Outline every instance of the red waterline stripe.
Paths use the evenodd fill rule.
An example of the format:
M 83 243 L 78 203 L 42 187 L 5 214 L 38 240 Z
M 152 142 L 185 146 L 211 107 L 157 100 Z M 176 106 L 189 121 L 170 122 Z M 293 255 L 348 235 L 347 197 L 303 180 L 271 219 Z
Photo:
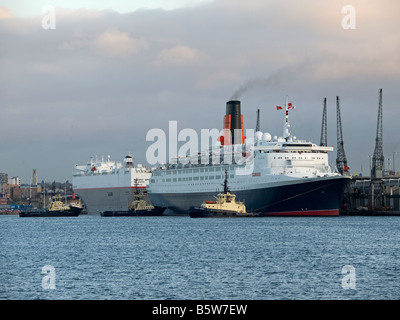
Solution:
M 77 190 L 101 190 L 118 189 L 146 189 L 146 187 L 139 186 L 137 187 L 132 186 L 130 187 L 116 187 L 100 188 L 77 188 L 73 189 L 76 191 Z
M 332 209 L 330 210 L 314 210 L 294 211 L 278 212 L 274 212 L 268 213 L 270 212 L 265 213 L 265 215 L 270 216 L 338 216 L 339 214 L 339 209 Z

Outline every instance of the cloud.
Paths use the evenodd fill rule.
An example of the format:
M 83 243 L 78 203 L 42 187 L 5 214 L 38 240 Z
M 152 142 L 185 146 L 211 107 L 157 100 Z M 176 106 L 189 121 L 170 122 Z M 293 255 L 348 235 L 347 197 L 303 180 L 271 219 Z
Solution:
M 65 70 L 58 65 L 55 65 L 47 63 L 37 63 L 33 65 L 33 71 L 37 73 L 45 74 L 49 75 L 56 74 L 65 74 Z
M 78 49 L 88 48 L 93 54 L 109 58 L 122 58 L 131 56 L 136 54 L 142 50 L 147 49 L 149 46 L 146 40 L 142 38 L 132 38 L 128 32 L 122 32 L 117 29 L 113 29 L 101 33 L 88 40 L 86 39 L 76 39 L 64 42 L 59 46 L 60 50 L 71 51 Z
M 218 87 L 222 85 L 237 85 L 245 80 L 241 77 L 239 73 L 232 71 L 218 71 L 207 75 L 205 78 L 200 79 L 197 83 L 199 87 L 208 89 Z
M 104 55 L 110 57 L 124 57 L 136 54 L 141 50 L 148 48 L 147 42 L 143 39 L 134 39 L 130 37 L 129 33 L 125 32 L 121 32 L 118 30 L 113 30 L 111 31 L 107 31 L 101 34 L 94 39 L 92 43 L 92 47 L 96 54 Z
M 77 9 L 70 9 L 62 7 L 57 6 L 56 8 L 55 6 L 55 11 L 57 19 L 68 19 L 72 20 L 76 22 L 82 21 L 84 18 L 86 21 L 90 19 L 90 20 L 94 21 L 100 19 L 108 15 L 115 14 L 117 14 L 111 8 L 107 8 L 102 10 L 94 9 L 81 8 Z
M 189 47 L 184 45 L 177 45 L 171 48 L 164 49 L 160 52 L 156 58 L 153 63 L 154 66 L 182 66 L 193 65 L 201 63 L 208 59 L 208 56 L 204 53 L 194 48 Z
M 12 12 L 8 9 L 6 7 L 0 6 L 0 19 L 13 18 L 14 16 Z

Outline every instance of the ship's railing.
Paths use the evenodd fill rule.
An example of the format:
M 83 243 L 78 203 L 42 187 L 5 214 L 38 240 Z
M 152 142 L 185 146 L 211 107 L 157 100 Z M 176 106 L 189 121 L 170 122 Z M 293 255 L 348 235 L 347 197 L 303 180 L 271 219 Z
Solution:
M 134 169 L 138 173 L 147 173 L 151 171 L 146 167 L 144 166 L 141 167 L 137 167 L 125 169 L 126 168 L 114 168 L 110 169 L 108 168 L 104 169 L 100 168 L 93 171 L 89 169 L 86 171 L 76 171 L 72 173 L 72 175 L 77 177 L 82 176 L 88 176 L 116 174 L 121 170 L 124 170 L 124 172 L 129 172 L 129 170 Z

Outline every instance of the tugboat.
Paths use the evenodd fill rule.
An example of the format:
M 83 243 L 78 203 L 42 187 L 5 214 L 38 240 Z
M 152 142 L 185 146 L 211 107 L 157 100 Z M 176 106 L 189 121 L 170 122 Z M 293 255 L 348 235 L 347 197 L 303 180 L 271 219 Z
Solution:
M 61 195 L 56 195 L 52 197 L 52 200 L 47 209 L 40 210 L 34 211 L 23 211 L 19 213 L 19 217 L 75 217 L 79 215 L 83 209 L 82 205 L 76 204 L 63 204 Z
M 143 194 L 139 192 L 136 187 L 136 192 L 134 200 L 130 206 L 129 205 L 128 211 L 103 211 L 100 213 L 102 217 L 119 216 L 162 216 L 166 208 L 156 207 L 152 205 L 147 203 L 143 198 Z
M 130 207 L 128 212 L 132 215 L 137 216 L 159 216 L 163 215 L 163 214 L 166 209 L 166 208 L 159 207 L 155 207 L 152 205 L 147 203 L 143 198 L 143 194 L 139 193 L 135 195 L 135 198 Z
M 227 178 L 227 172 L 225 169 L 224 191 L 216 196 L 216 201 L 204 201 L 200 207 L 191 207 L 189 210 L 189 214 L 191 218 L 219 217 L 256 217 L 260 214 L 253 212 L 247 212 L 246 207 L 244 203 L 240 201 L 236 201 L 236 195 L 231 193 L 230 192 L 228 187 Z

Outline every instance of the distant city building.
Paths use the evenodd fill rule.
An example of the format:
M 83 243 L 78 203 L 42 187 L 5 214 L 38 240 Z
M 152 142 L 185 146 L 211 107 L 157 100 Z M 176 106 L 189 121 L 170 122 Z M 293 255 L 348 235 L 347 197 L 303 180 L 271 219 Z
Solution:
M 0 173 L 0 195 L 5 194 L 6 194 L 7 187 L 8 185 L 8 174 L 4 173 Z
M 34 186 L 25 185 L 21 186 L 17 186 L 10 188 L 9 187 L 9 192 L 8 196 L 10 199 L 17 200 L 31 200 L 37 197 L 39 195 L 38 194 L 42 192 L 42 188 L 39 186 Z
M 36 185 L 38 184 L 38 180 L 37 171 L 36 169 L 33 169 L 32 181 L 32 185 Z
M 8 174 L 4 173 L 0 173 L 0 185 L 7 184 L 8 184 Z
M 0 206 L 8 205 L 7 204 L 7 199 L 6 195 L 1 193 L 1 190 L 0 192 Z
M 9 185 L 18 186 L 20 185 L 20 179 L 17 175 L 17 177 L 12 177 L 12 178 L 8 180 L 8 183 Z

